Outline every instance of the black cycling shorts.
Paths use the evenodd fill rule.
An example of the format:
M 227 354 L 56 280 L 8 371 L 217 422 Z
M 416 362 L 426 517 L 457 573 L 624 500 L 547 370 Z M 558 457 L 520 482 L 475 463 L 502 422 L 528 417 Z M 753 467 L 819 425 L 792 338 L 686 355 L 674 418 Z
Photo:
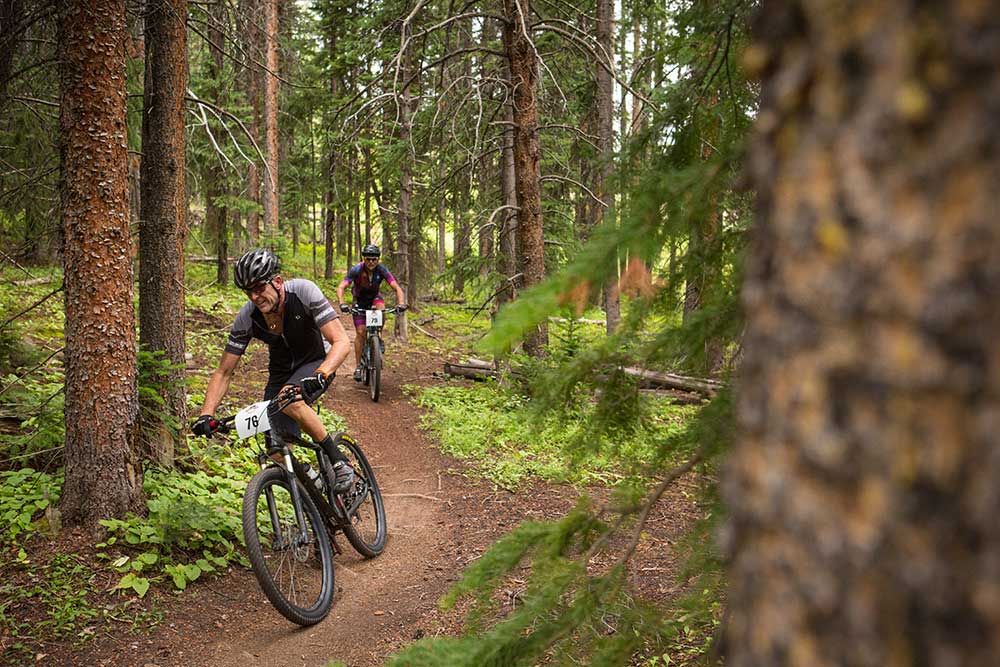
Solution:
M 301 387 L 304 379 L 315 374 L 324 359 L 318 359 L 303 364 L 297 367 L 288 375 L 282 378 L 270 377 L 264 391 L 263 400 L 269 400 L 275 397 L 283 387 L 291 385 Z M 290 416 L 280 412 L 271 419 L 272 428 L 281 432 L 285 438 L 291 436 L 297 437 L 301 435 L 301 430 L 296 422 Z

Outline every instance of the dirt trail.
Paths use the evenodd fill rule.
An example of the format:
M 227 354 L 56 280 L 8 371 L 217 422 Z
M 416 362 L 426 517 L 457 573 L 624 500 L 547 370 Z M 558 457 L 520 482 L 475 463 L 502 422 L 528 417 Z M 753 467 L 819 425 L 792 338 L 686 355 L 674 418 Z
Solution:
M 349 431 L 361 444 L 375 468 L 385 500 L 389 529 L 386 552 L 371 561 L 361 560 L 342 536 L 338 541 L 344 552 L 335 558 L 336 593 L 330 614 L 321 624 L 301 629 L 282 618 L 266 600 L 249 570 L 235 568 L 222 577 L 196 581 L 182 595 L 160 595 L 164 618 L 150 633 L 129 634 L 126 630 L 101 637 L 53 664 L 110 667 L 325 667 L 334 659 L 352 667 L 377 667 L 398 648 L 420 637 L 461 632 L 459 615 L 439 613 L 435 604 L 468 563 L 523 519 L 556 518 L 571 507 L 579 493 L 571 488 L 536 483 L 514 494 L 456 474 L 461 464 L 439 453 L 418 428 L 420 413 L 400 390 L 404 384 L 432 384 L 442 361 L 411 348 L 404 350 L 388 341 L 381 402 L 372 403 L 365 387 L 351 379 L 352 360 L 345 363 L 323 402 L 347 419 Z M 678 590 L 671 574 L 678 566 L 670 546 L 696 516 L 690 495 L 682 487 L 669 494 L 661 515 L 650 523 L 651 537 L 637 550 L 643 571 L 657 574 L 635 582 L 640 591 L 655 598 L 673 597 Z M 263 387 L 264 375 L 257 360 L 247 366 L 243 384 Z M 509 590 L 505 604 L 516 604 L 522 590 Z
M 326 666 L 330 660 L 342 660 L 350 667 L 382 665 L 386 656 L 413 638 L 438 632 L 436 602 L 459 572 L 453 554 L 468 553 L 469 548 L 455 550 L 465 523 L 457 519 L 470 514 L 461 507 L 475 498 L 476 507 L 488 488 L 449 472 L 456 463 L 440 454 L 418 428 L 419 413 L 400 390 L 403 384 L 426 383 L 439 362 L 414 352 L 406 353 L 389 341 L 380 402 L 372 403 L 364 386 L 351 380 L 352 361 L 345 362 L 323 403 L 346 418 L 349 432 L 360 442 L 375 469 L 384 497 L 390 533 L 385 553 L 369 561 L 358 556 L 342 536 L 337 540 L 344 552 L 335 558 L 336 593 L 330 615 L 322 622 L 306 629 L 292 625 L 271 608 L 250 571 L 234 570 L 223 577 L 195 583 L 184 594 L 169 602 L 164 620 L 152 634 L 131 639 L 108 638 L 75 657 L 73 664 L 113 666 L 232 666 L 247 667 Z M 480 530 L 474 551 L 477 555 L 494 538 L 494 530 Z
M 326 665 L 332 657 L 342 660 L 352 667 L 381 664 L 388 650 L 387 643 L 420 616 L 433 611 L 437 597 L 447 584 L 439 574 L 434 582 L 422 575 L 427 554 L 449 550 L 445 500 L 452 492 L 439 487 L 439 474 L 447 465 L 417 429 L 418 415 L 398 389 L 406 374 L 387 369 L 384 379 L 384 393 L 379 403 L 372 403 L 364 387 L 352 381 L 347 373 L 335 383 L 327 402 L 348 420 L 349 430 L 361 442 L 375 470 L 384 495 L 389 528 L 389 541 L 385 552 L 373 560 L 362 560 L 342 537 L 339 542 L 344 552 L 335 559 L 337 592 L 330 615 L 318 625 L 300 630 L 276 614 L 258 591 L 252 591 L 260 606 L 259 612 L 233 624 L 191 664 L 230 666 Z

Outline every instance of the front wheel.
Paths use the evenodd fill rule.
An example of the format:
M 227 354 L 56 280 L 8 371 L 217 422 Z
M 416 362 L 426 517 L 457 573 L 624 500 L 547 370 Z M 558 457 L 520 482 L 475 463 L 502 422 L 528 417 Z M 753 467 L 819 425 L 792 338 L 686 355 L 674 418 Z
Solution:
M 369 386 L 371 399 L 375 402 L 379 401 L 380 391 L 382 363 L 382 358 L 380 340 L 378 336 L 370 336 L 369 341 L 369 364 L 370 382 Z
M 304 626 L 313 625 L 325 618 L 330 609 L 334 592 L 334 573 L 332 548 L 319 512 L 307 494 L 300 488 L 299 496 L 307 530 L 302 534 L 298 524 L 291 490 L 285 472 L 277 468 L 268 468 L 256 474 L 249 483 L 243 499 L 242 522 L 248 556 L 255 575 L 264 593 L 275 608 L 291 622 Z
M 343 530 L 346 537 L 356 551 L 366 558 L 372 558 L 378 555 L 384 550 L 387 539 L 387 529 L 386 516 L 383 501 L 373 469 L 359 446 L 352 438 L 341 436 L 337 444 L 347 457 L 356 474 L 356 483 L 352 489 L 339 495 L 349 515 L 349 523 Z

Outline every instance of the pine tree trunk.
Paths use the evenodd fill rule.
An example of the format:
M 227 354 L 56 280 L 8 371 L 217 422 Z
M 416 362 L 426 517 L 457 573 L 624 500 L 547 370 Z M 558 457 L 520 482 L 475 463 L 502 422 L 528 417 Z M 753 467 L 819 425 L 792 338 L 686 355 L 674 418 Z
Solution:
M 410 228 L 411 224 L 412 177 L 413 161 L 407 147 L 407 154 L 400 166 L 400 183 L 397 237 L 398 250 L 395 261 L 399 267 L 400 275 L 399 281 L 407 297 L 407 303 L 415 305 L 416 301 L 412 251 L 413 241 Z M 411 91 L 412 86 L 408 85 L 403 87 L 399 97 L 399 142 L 408 147 L 412 128 L 413 98 Z M 403 56 L 401 77 L 407 81 L 412 70 L 412 48 L 406 48 Z M 405 315 L 395 318 L 396 335 L 406 342 L 407 334 Z
M 265 154 L 267 165 L 263 180 L 263 191 L 264 233 L 269 241 L 277 237 L 279 210 L 278 198 L 279 178 L 278 90 L 278 0 L 264 0 L 265 20 L 264 42 L 267 71 L 263 73 L 264 85 L 264 96 Z
M 764 4 L 750 61 L 761 64 L 762 98 L 751 160 L 759 207 L 743 297 L 748 318 L 739 408 L 740 440 L 729 462 L 724 489 L 730 513 L 727 666 L 920 665 L 967 667 L 995 664 L 1000 653 L 1000 464 L 996 422 L 1000 409 L 1000 230 L 996 217 L 1000 207 L 1000 15 L 991 3 L 905 1 L 861 2 L 775 0 Z
M 141 465 L 136 452 L 138 420 L 136 345 L 127 166 L 125 56 L 122 46 L 127 38 L 124 0 L 66 0 L 60 4 L 58 41 L 60 88 L 61 211 L 64 240 L 65 346 L 65 481 L 59 503 L 65 525 L 81 525 L 93 533 L 103 530 L 97 521 L 145 510 Z
M 505 18 L 503 38 L 508 59 L 512 92 L 514 131 L 513 155 L 514 159 L 515 188 L 518 208 L 517 217 L 517 240 L 522 287 L 530 287 L 541 282 L 545 275 L 544 250 L 540 189 L 540 156 L 538 136 L 538 114 L 537 103 L 538 63 L 536 51 L 527 28 L 532 22 L 530 0 L 503 0 Z M 525 338 L 524 351 L 531 356 L 541 356 L 547 344 L 547 327 L 543 324 Z
M 508 102 L 504 109 L 504 141 L 501 156 L 501 187 L 504 209 L 498 216 L 500 223 L 498 234 L 498 239 L 497 272 L 506 277 L 503 284 L 498 288 L 497 307 L 515 298 L 517 283 L 515 277 L 517 273 L 517 230 L 518 226 L 516 186 L 514 162 L 514 117 L 512 105 Z
M 140 348 L 150 352 L 163 352 L 163 360 L 177 366 L 158 382 L 162 404 L 149 402 L 143 424 L 144 456 L 165 466 L 172 466 L 175 446 L 183 443 L 183 435 L 171 431 L 158 412 L 178 422 L 186 420 L 185 376 L 184 276 L 187 200 L 185 181 L 185 157 L 184 98 L 187 87 L 187 44 L 184 18 L 187 14 L 187 0 L 147 0 L 145 20 L 145 77 L 142 131 L 143 157 L 140 172 L 141 207 L 139 233 L 139 296 Z
M 497 194 L 496 174 L 502 169 L 495 169 L 494 164 L 502 165 L 503 155 L 502 149 L 495 164 L 493 155 L 480 158 L 476 166 L 478 179 L 475 205 L 478 210 L 488 213 L 497 206 L 496 202 L 503 194 Z M 487 217 L 477 228 L 478 253 L 480 260 L 480 278 L 486 278 L 495 269 L 496 255 L 496 240 L 499 235 L 498 231 L 502 226 L 506 216 L 498 214 L 491 222 Z M 481 81 L 487 81 L 480 85 L 484 96 L 492 99 L 497 86 L 487 80 L 496 78 L 493 68 L 485 59 L 477 59 L 478 75 Z M 480 47 L 486 48 L 497 37 L 497 21 L 486 17 L 478 34 Z
M 606 206 L 596 203 L 592 205 L 591 229 L 605 221 L 613 225 L 615 221 L 615 193 L 612 189 L 612 178 L 614 167 L 614 83 L 611 71 L 614 67 L 615 44 L 614 39 L 615 27 L 614 0 L 597 0 L 597 41 L 602 51 L 601 55 L 607 58 L 606 63 L 596 65 L 597 92 L 595 100 L 598 135 L 598 145 L 600 150 L 597 187 L 595 191 L 598 197 Z M 620 326 L 620 307 L 616 276 L 603 286 L 603 305 L 606 315 L 606 332 L 612 335 Z
M 337 201 L 336 176 L 338 172 L 337 152 L 334 150 L 330 133 L 330 120 L 326 119 L 327 126 L 326 139 L 327 153 L 326 187 L 325 196 L 324 239 L 325 255 L 324 278 L 330 280 L 334 278 L 334 257 L 339 239 L 339 230 L 340 224 L 337 217 Z M 329 20 L 327 27 L 326 39 L 328 55 L 331 62 L 335 62 L 338 55 L 338 36 L 337 29 L 339 22 L 335 20 Z M 332 66 L 329 75 L 329 89 L 331 99 L 336 100 L 339 94 L 339 73 Z
M 239 0 L 241 13 L 244 18 L 244 48 L 257 63 L 263 58 L 263 38 L 259 18 L 263 11 L 262 0 Z M 246 69 L 244 78 L 247 98 L 252 109 L 248 126 L 248 130 L 258 147 L 262 147 L 261 134 L 263 112 L 260 88 L 261 72 L 258 65 L 252 64 Z M 253 156 L 254 162 L 249 165 L 247 171 L 246 198 L 258 205 L 261 201 L 260 182 L 260 171 L 257 162 L 259 158 L 255 152 Z M 246 225 L 247 237 L 251 246 L 258 246 L 260 235 L 260 212 L 254 207 L 247 212 Z
M 221 286 L 228 285 L 228 207 L 217 203 L 219 198 L 227 195 L 227 188 L 220 158 L 214 158 L 206 173 L 206 218 L 216 252 L 217 262 L 216 282 Z M 224 69 L 223 53 L 220 46 L 225 38 L 225 7 L 220 1 L 211 6 L 211 23 L 209 27 L 210 46 L 209 76 L 217 82 L 212 91 L 214 104 L 224 108 L 226 100 L 225 89 L 220 82 Z M 209 222 L 214 213 L 215 222 Z
M 471 255 L 471 244 L 470 240 L 471 234 L 470 222 L 466 213 L 467 209 L 468 190 L 460 184 L 453 193 L 455 224 L 455 238 L 454 259 L 456 263 L 460 265 L 468 261 Z M 461 296 L 465 286 L 465 275 L 464 270 L 458 270 L 455 275 L 453 286 L 456 294 Z

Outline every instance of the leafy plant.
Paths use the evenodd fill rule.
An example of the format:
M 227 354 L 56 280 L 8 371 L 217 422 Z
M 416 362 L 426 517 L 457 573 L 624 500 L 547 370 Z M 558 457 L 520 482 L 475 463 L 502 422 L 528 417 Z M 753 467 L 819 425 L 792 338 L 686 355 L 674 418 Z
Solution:
M 667 400 L 648 398 L 648 416 L 634 429 L 611 429 L 598 435 L 587 427 L 596 406 L 585 401 L 578 401 L 575 406 L 560 413 L 539 413 L 529 400 L 515 391 L 485 383 L 472 386 L 447 386 L 416 389 L 416 403 L 429 411 L 421 417 L 421 425 L 435 434 L 443 451 L 473 464 L 478 473 L 505 488 L 513 488 L 530 475 L 549 481 L 566 481 L 574 483 L 615 482 L 636 468 L 652 463 L 659 455 L 657 443 L 682 430 L 697 408 L 670 404 Z
M 231 454 L 228 465 L 220 466 L 211 474 L 201 470 L 185 473 L 157 468 L 146 470 L 144 489 L 148 498 L 148 517 L 130 516 L 126 519 L 109 519 L 101 522 L 109 531 L 109 538 L 97 546 L 105 550 L 98 555 L 110 562 L 112 567 L 123 574 L 117 588 L 144 595 L 151 584 L 166 581 L 181 590 L 204 573 L 217 572 L 233 563 L 246 564 L 241 548 L 242 534 L 240 511 L 242 494 L 247 476 L 247 462 L 237 462 Z
M 0 472 L 0 526 L 5 526 L 4 532 L 0 534 L 0 543 L 12 542 L 24 533 L 30 532 L 36 529 L 36 517 L 58 501 L 62 479 L 30 468 L 23 468 L 17 470 Z

